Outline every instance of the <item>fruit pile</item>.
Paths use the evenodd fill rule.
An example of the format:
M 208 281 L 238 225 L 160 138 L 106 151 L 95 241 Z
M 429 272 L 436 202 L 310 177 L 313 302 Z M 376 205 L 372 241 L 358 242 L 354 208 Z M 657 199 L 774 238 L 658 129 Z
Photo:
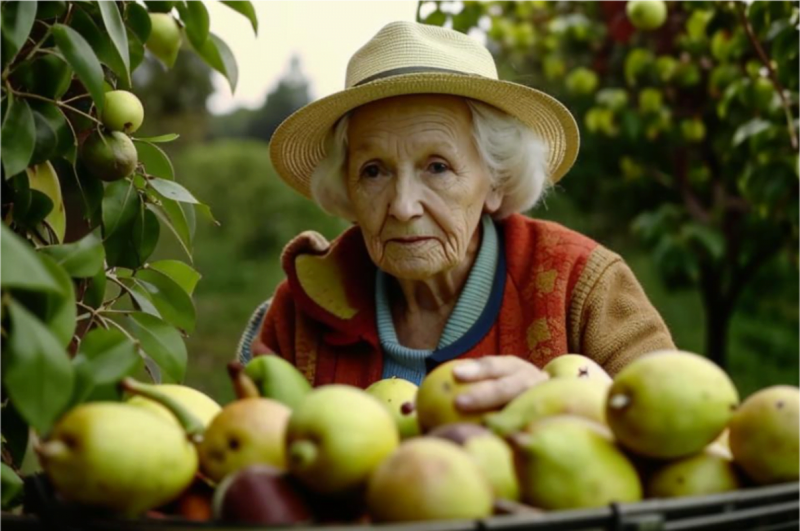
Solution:
M 759 485 L 798 480 L 798 421 L 800 389 L 777 385 L 754 394 L 740 404 L 737 390 L 724 372 L 704 357 L 680 351 L 659 351 L 636 359 L 612 379 L 594 361 L 579 355 L 561 355 L 544 368 L 551 378 L 525 391 L 499 411 L 465 415 L 454 407 L 455 396 L 471 386 L 454 380 L 454 360 L 432 370 L 419 387 L 400 379 L 380 380 L 365 390 L 337 384 L 312 389 L 298 370 L 276 356 L 259 356 L 245 367 L 231 362 L 229 371 L 238 399 L 222 408 L 201 393 L 185 386 L 144 384 L 127 378 L 121 385 L 131 396 L 125 403 L 86 403 L 68 412 L 37 449 L 46 474 L 63 502 L 125 517 L 179 515 L 191 519 L 260 524 L 388 522 L 483 518 L 504 511 L 546 511 L 603 506 L 613 502 L 635 502 L 644 498 L 703 495 Z

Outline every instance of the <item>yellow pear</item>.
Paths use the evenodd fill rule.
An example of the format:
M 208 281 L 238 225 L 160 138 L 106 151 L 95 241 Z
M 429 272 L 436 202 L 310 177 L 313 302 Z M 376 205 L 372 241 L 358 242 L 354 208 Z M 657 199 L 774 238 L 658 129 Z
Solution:
M 455 399 L 461 393 L 467 391 L 474 383 L 460 383 L 452 373 L 454 366 L 464 360 L 452 360 L 437 367 L 424 378 L 417 393 L 416 407 L 419 424 L 423 432 L 442 425 L 459 422 L 472 422 L 478 424 L 482 422 L 483 414 L 479 413 L 464 413 L 456 408 Z
M 418 388 L 415 384 L 403 379 L 394 377 L 378 381 L 369 386 L 365 391 L 385 404 L 389 410 L 397 425 L 401 438 L 404 439 L 416 436 L 420 434 L 418 419 L 414 404 Z
M 68 412 L 57 424 L 48 438 L 37 449 L 42 466 L 57 491 L 67 500 L 91 506 L 106 508 L 126 516 L 135 516 L 171 501 L 190 485 L 198 469 L 197 451 L 182 429 L 175 424 L 139 407 L 113 402 L 94 402 L 80 405 Z
M 208 426 L 213 418 L 220 412 L 221 408 L 218 403 L 200 391 L 187 386 L 176 384 L 158 384 L 153 387 L 165 395 L 174 399 L 184 408 L 198 419 L 204 427 Z M 130 398 L 126 403 L 147 409 L 180 426 L 178 419 L 166 407 L 151 399 L 138 395 Z
M 672 461 L 662 465 L 649 475 L 646 485 L 646 491 L 647 497 L 658 497 L 662 498 L 686 496 L 698 496 L 725 492 L 739 489 L 741 485 L 739 477 L 728 452 L 717 444 L 712 444 L 700 453 Z
M 551 378 L 572 378 L 596 380 L 610 384 L 613 380 L 604 369 L 592 359 L 582 355 L 576 354 L 565 354 L 556 357 L 545 365 L 543 369 Z

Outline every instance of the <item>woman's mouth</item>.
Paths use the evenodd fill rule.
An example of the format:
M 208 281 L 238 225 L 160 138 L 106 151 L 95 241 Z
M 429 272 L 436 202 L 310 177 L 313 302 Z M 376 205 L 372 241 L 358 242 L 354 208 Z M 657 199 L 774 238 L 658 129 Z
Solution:
M 414 237 L 393 238 L 389 239 L 387 243 L 389 243 L 412 244 L 432 239 L 431 237 L 419 236 L 412 236 Z

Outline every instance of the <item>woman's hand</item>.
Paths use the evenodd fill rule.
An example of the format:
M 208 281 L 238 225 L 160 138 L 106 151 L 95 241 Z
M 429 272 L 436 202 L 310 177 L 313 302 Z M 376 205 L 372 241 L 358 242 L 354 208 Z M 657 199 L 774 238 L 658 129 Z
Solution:
M 468 392 L 463 392 L 456 397 L 456 407 L 463 412 L 475 412 L 500 408 L 529 388 L 548 379 L 548 374 L 529 362 L 515 356 L 505 355 L 501 356 L 488 356 L 457 363 L 452 372 L 459 382 L 476 382 Z

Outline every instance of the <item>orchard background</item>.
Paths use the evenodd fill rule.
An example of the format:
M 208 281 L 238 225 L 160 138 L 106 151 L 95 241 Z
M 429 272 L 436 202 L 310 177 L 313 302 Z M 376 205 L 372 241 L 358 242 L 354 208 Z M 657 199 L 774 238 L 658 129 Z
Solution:
M 224 41 L 209 32 L 209 15 L 202 2 L 2 2 L 2 336 L 3 462 L 20 467 L 31 426 L 41 433 L 67 408 L 82 401 L 119 396 L 112 383 L 127 374 L 164 381 L 183 381 L 225 404 L 234 397 L 222 366 L 231 359 L 248 317 L 282 278 L 278 257 L 283 244 L 302 230 L 315 229 L 332 239 L 346 227 L 291 191 L 274 174 L 268 158 L 268 141 L 280 121 L 312 98 L 299 58 L 259 108 L 220 116 L 208 112 L 213 70 L 224 75 L 234 89 L 238 79 L 237 61 Z M 678 347 L 707 355 L 728 369 L 742 395 L 779 382 L 798 386 L 798 25 L 800 18 L 798 2 L 668 2 L 666 23 L 651 32 L 634 29 L 625 13 L 625 2 L 419 2 L 418 20 L 484 35 L 503 78 L 543 89 L 563 101 L 575 115 L 582 133 L 581 155 L 571 173 L 528 215 L 555 220 L 593 237 L 625 257 L 670 328 Z M 109 183 L 83 147 L 93 135 L 110 134 L 102 116 L 108 90 L 129 90 L 142 101 L 145 117 L 139 130 L 119 132 L 136 146 L 135 172 Z M 248 18 L 254 31 L 273 31 L 281 20 L 257 20 L 250 2 L 222 2 Z

